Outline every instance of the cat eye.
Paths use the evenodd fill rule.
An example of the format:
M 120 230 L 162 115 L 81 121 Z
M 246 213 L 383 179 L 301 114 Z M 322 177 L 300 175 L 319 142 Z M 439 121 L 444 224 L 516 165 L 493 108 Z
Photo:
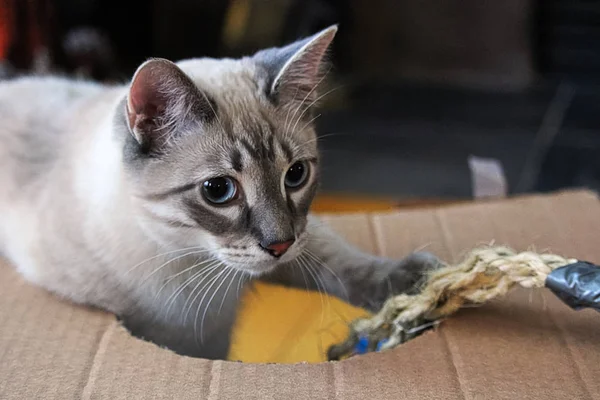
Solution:
M 308 177 L 308 165 L 305 161 L 300 161 L 295 163 L 287 170 L 284 181 L 286 187 L 294 189 L 299 187 L 305 182 Z
M 201 190 L 203 197 L 210 203 L 218 205 L 222 205 L 236 199 L 238 194 L 237 186 L 234 180 L 228 177 L 216 177 L 203 182 Z

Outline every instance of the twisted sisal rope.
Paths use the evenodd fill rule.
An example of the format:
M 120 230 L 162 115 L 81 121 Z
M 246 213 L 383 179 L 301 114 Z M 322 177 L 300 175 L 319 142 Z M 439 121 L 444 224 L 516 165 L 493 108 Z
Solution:
M 372 346 L 369 350 L 373 351 L 379 342 L 381 350 L 392 348 L 418 335 L 421 328 L 429 326 L 442 318 L 450 315 L 466 304 L 480 304 L 504 295 L 516 284 L 526 288 L 539 288 L 544 287 L 547 276 L 555 269 L 578 261 L 551 254 L 539 254 L 532 252 L 517 253 L 507 247 L 483 247 L 471 251 L 463 262 L 455 266 L 445 266 L 432 272 L 418 294 L 414 295 L 402 294 L 389 299 L 378 313 L 370 318 L 356 320 L 351 324 L 349 336 L 345 342 L 332 346 L 329 350 L 329 359 L 338 359 L 352 352 L 361 337 L 367 337 Z

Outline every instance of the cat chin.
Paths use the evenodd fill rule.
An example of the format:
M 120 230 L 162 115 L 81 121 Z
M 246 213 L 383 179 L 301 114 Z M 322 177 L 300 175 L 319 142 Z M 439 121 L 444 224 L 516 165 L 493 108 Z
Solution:
M 285 263 L 281 260 L 275 260 L 271 261 L 266 261 L 258 263 L 234 263 L 224 262 L 229 267 L 238 270 L 252 277 L 259 277 L 270 273 L 277 269 L 280 266 Z
M 249 265 L 250 264 L 226 264 L 230 267 L 243 272 L 253 277 L 259 277 L 263 275 L 267 274 L 273 271 L 278 267 L 279 263 L 275 262 L 265 262 L 265 263 Z

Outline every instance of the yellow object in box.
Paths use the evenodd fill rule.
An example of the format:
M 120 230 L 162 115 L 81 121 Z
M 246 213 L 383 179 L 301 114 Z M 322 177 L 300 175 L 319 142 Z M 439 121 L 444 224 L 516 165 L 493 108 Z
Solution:
M 366 311 L 352 306 L 334 297 L 312 292 L 262 283 L 258 283 L 251 289 L 246 290 L 242 297 L 240 309 L 232 337 L 232 343 L 228 359 L 247 362 L 262 363 L 273 363 L 322 362 L 327 360 L 326 353 L 329 346 L 343 340 L 348 333 L 348 322 L 370 314 Z

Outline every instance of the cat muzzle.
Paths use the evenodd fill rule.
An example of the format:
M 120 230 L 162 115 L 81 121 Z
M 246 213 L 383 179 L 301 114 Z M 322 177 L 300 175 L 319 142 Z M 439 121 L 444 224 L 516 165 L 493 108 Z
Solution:
M 291 239 L 284 241 L 280 242 L 264 243 L 260 243 L 261 248 L 262 248 L 274 257 L 278 258 L 285 254 L 295 241 L 295 239 Z

